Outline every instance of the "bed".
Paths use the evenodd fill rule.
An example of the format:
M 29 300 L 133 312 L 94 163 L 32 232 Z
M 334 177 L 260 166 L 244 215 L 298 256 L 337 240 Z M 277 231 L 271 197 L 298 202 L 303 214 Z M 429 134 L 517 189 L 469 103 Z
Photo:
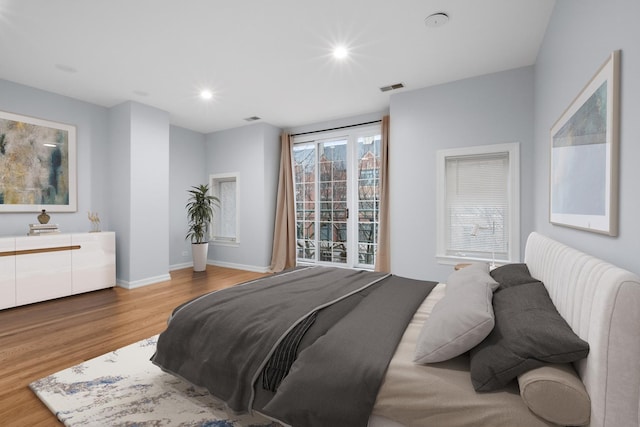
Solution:
M 366 274 L 311 268 L 297 269 L 225 290 L 207 294 L 176 308 L 160 338 L 153 362 L 164 370 L 209 390 L 236 412 L 255 411 L 284 425 L 400 427 L 425 426 L 531 426 L 580 425 L 617 427 L 639 426 L 640 370 L 640 277 L 535 232 L 527 240 L 524 262 L 484 273 L 480 264 L 451 274 L 446 284 L 406 279 L 379 273 Z M 530 316 L 544 309 L 555 326 L 542 328 L 541 342 L 530 343 L 524 358 L 520 344 L 510 347 L 503 342 L 517 322 L 525 322 L 524 337 L 539 323 Z M 447 333 L 467 322 L 468 312 L 480 319 L 450 340 Z M 507 357 L 494 355 L 508 347 Z M 549 303 L 536 302 L 542 293 Z M 496 360 L 510 365 L 491 366 Z M 470 277 L 482 284 L 470 286 Z M 554 339 L 544 336 L 551 329 Z M 308 296 L 318 292 L 317 301 Z

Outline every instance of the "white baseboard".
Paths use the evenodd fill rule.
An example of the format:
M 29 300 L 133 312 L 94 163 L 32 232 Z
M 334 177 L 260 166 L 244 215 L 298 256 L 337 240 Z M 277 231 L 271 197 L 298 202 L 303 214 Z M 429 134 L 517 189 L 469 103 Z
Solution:
M 261 273 L 267 273 L 270 271 L 268 266 L 263 267 L 248 265 L 232 263 L 225 262 L 212 260 L 208 259 L 207 262 L 208 265 L 213 265 L 223 267 L 236 269 L 249 271 Z
M 116 285 L 128 289 L 132 289 L 164 281 L 171 280 L 171 276 L 168 274 L 166 275 L 158 276 L 131 282 L 119 280 L 116 281 Z M 207 260 L 207 265 L 211 265 L 261 273 L 269 273 L 269 266 L 262 267 L 218 261 L 211 260 Z M 186 262 L 184 263 L 170 265 L 169 270 L 170 271 L 193 267 L 193 262 Z
M 116 285 L 127 289 L 132 289 L 141 287 L 157 283 L 171 280 L 171 276 L 167 273 L 168 274 L 147 278 L 143 279 L 129 282 L 129 281 L 116 280 Z
M 183 263 L 170 265 L 169 270 L 172 271 L 186 268 L 191 267 L 193 267 L 193 263 L 191 262 L 185 262 L 187 263 Z

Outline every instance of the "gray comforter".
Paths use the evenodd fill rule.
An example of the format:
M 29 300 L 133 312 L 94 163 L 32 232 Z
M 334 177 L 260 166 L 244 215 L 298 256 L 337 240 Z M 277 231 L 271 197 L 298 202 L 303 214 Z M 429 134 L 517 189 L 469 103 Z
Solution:
M 366 426 L 379 388 L 390 360 L 405 328 L 418 306 L 436 283 L 412 280 L 386 274 L 325 267 L 307 267 L 268 277 L 205 295 L 178 307 L 171 318 L 166 331 L 159 336 L 157 351 L 151 360 L 164 370 L 205 388 L 237 412 L 256 410 L 292 426 Z M 279 344 L 298 323 L 315 311 L 318 317 L 305 336 L 295 362 L 275 392 L 261 390 L 260 378 L 267 363 Z

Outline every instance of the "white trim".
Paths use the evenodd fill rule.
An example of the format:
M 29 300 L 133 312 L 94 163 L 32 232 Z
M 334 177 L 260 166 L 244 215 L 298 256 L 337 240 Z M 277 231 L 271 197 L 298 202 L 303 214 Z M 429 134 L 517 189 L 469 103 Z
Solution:
M 519 142 L 456 148 L 452 149 L 438 150 L 436 155 L 436 261 L 441 264 L 454 264 L 465 261 L 476 260 L 491 262 L 494 260 L 448 256 L 444 253 L 445 247 L 445 217 L 444 212 L 446 192 L 446 178 L 445 162 L 448 157 L 470 156 L 486 154 L 503 153 L 507 152 L 509 156 L 509 172 L 510 180 L 508 189 L 509 195 L 509 210 L 508 225 L 509 241 L 508 262 L 520 262 L 520 157 Z
M 218 182 L 225 181 L 235 181 L 235 191 L 236 195 L 235 200 L 235 239 L 223 238 L 216 239 L 214 227 L 211 226 L 209 240 L 212 243 L 223 246 L 240 246 L 240 199 L 239 194 L 240 185 L 239 172 L 231 172 L 227 173 L 213 174 L 209 175 L 209 185 L 213 196 L 220 197 L 215 190 L 218 186 L 213 185 L 214 181 Z
M 157 283 L 171 280 L 171 276 L 167 272 L 167 274 L 143 279 L 129 282 L 129 281 L 116 280 L 116 284 L 117 286 L 128 289 L 133 289 L 153 284 Z
M 317 150 L 319 144 L 326 141 L 347 140 L 346 154 L 347 172 L 347 190 L 346 205 L 350 213 L 346 221 L 347 227 L 347 258 L 345 263 L 336 263 L 319 260 L 320 254 L 319 245 L 316 249 L 316 261 L 297 258 L 298 265 L 302 264 L 309 265 L 322 265 L 360 269 L 373 269 L 373 265 L 359 264 L 358 249 L 358 193 L 357 178 L 358 174 L 357 143 L 357 137 L 381 134 L 381 123 L 374 123 L 350 128 L 316 132 L 309 134 L 294 136 L 292 151 L 296 145 L 309 144 L 314 144 Z M 320 232 L 320 220 L 315 220 L 315 235 L 319 240 Z M 295 172 L 295 162 L 292 153 L 291 160 L 291 169 Z M 319 181 L 318 176 L 319 170 L 316 166 L 316 185 Z M 316 210 L 318 210 L 319 200 L 316 200 Z
M 183 263 L 175 264 L 170 265 L 169 270 L 171 271 L 178 270 L 186 268 L 193 267 L 193 263 L 191 262 L 187 262 Z
M 264 266 L 264 267 L 248 265 L 232 263 L 220 261 L 211 260 L 207 260 L 207 264 L 210 265 L 222 267 L 248 271 L 262 273 L 266 273 L 270 272 L 270 266 Z
M 241 243 L 235 240 L 227 240 L 229 239 L 223 240 L 217 240 L 213 239 L 215 240 L 210 240 L 209 243 L 216 246 L 235 247 L 239 247 Z

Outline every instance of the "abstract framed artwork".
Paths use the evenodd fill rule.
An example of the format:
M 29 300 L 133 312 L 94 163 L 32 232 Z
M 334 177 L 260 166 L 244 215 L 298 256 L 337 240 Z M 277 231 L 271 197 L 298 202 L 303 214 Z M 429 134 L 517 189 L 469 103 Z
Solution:
M 620 51 L 614 51 L 551 129 L 550 190 L 550 222 L 556 224 L 613 236 L 617 236 L 618 214 L 619 115 L 619 73 Z
M 77 212 L 76 144 L 76 127 L 71 125 L 0 111 L 0 212 L 37 212 L 45 209 L 52 212 Z

